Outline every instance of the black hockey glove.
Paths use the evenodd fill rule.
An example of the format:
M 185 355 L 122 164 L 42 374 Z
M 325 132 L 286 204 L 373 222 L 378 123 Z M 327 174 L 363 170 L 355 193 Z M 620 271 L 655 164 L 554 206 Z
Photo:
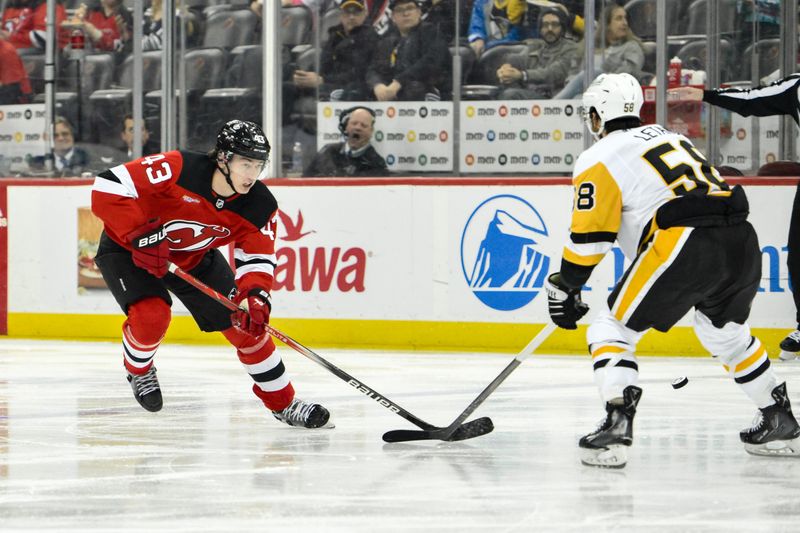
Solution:
M 581 319 L 589 310 L 589 306 L 581 301 L 580 288 L 574 289 L 569 289 L 561 284 L 560 273 L 555 273 L 548 276 L 545 286 L 548 297 L 548 306 L 551 319 L 557 326 L 564 329 L 573 330 L 577 329 L 577 321 Z

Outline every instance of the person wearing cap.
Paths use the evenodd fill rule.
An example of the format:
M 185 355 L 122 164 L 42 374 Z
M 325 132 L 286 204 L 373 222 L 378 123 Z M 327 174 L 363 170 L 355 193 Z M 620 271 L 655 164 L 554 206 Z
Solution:
M 450 55 L 446 43 L 434 25 L 422 22 L 422 10 L 417 0 L 392 0 L 390 6 L 392 10 L 392 21 L 397 31 L 388 32 L 381 40 L 367 73 L 367 83 L 377 101 L 437 101 L 441 99 L 441 91 L 449 86 Z
M 526 41 L 527 49 L 520 54 L 509 56 L 504 64 L 497 71 L 497 80 L 504 89 L 500 94 L 499 99 L 526 99 L 549 98 L 562 89 L 573 64 L 577 64 L 579 57 L 578 44 L 565 37 L 567 22 L 567 13 L 559 8 L 545 8 L 539 14 L 539 32 L 541 38 Z
M 375 114 L 371 108 L 359 106 L 341 111 L 339 119 L 339 130 L 345 138 L 343 142 L 327 144 L 314 157 L 311 163 L 304 173 L 304 177 L 362 176 L 366 177 L 385 176 L 389 174 L 385 160 L 375 149 L 371 144 L 372 135 L 374 130 Z
M 320 73 L 295 69 L 292 78 L 293 84 L 300 89 L 319 89 L 321 98 L 336 101 L 354 101 L 371 99 L 366 82 L 366 72 L 378 43 L 378 35 L 370 25 L 366 24 L 367 14 L 364 0 L 343 0 L 339 6 L 340 16 L 340 23 L 329 29 L 329 35 L 320 57 Z

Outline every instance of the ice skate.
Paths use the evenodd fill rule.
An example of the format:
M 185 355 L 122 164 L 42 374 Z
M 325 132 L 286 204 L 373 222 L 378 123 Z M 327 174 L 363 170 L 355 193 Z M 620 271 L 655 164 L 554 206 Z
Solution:
M 790 361 L 796 359 L 800 354 L 800 330 L 795 330 L 788 335 L 780 344 L 781 351 L 778 358 L 782 361 Z
M 635 386 L 628 386 L 623 391 L 623 403 L 618 405 L 608 402 L 606 406 L 607 416 L 595 431 L 581 438 L 579 442 L 581 454 L 581 461 L 584 465 L 611 468 L 623 468 L 627 461 L 627 449 L 632 443 L 632 427 L 637 405 L 641 397 L 642 389 Z
M 771 394 L 776 403 L 760 410 L 753 426 L 740 432 L 740 438 L 744 444 L 745 449 L 749 454 L 764 456 L 800 456 L 800 427 L 792 412 L 786 389 L 786 384 L 782 383 L 774 388 Z
M 306 402 L 295 397 L 290 404 L 286 408 L 281 411 L 273 411 L 272 414 L 278 420 L 292 426 L 308 428 L 320 428 L 324 427 L 331 428 L 335 425 L 328 423 L 330 415 L 328 410 L 319 404 Z
M 135 398 L 140 405 L 148 411 L 155 412 L 161 410 L 163 403 L 159 383 L 156 374 L 156 368 L 153 365 L 145 374 L 139 375 L 128 373 L 127 379 L 131 385 Z

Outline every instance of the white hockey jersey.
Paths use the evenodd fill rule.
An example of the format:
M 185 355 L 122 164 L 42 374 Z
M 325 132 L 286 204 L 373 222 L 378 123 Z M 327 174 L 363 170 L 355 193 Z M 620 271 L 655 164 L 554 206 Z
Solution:
M 574 201 L 569 240 L 563 252 L 563 259 L 573 264 L 591 268 L 598 264 L 616 240 L 627 258 L 635 259 L 640 247 L 657 229 L 655 218 L 657 209 L 670 200 L 685 194 L 702 194 L 730 196 L 730 188 L 704 157 L 685 136 L 669 131 L 658 125 L 648 125 L 632 129 L 614 131 L 581 154 L 576 162 L 573 175 Z

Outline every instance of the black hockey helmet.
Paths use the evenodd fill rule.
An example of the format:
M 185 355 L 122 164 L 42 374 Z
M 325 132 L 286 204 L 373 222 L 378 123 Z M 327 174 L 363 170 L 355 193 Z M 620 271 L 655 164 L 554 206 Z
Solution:
M 219 131 L 216 144 L 216 154 L 223 154 L 226 160 L 230 160 L 233 154 L 236 154 L 253 159 L 265 161 L 269 159 L 271 148 L 266 136 L 260 126 L 252 122 L 234 119 L 226 123 Z

